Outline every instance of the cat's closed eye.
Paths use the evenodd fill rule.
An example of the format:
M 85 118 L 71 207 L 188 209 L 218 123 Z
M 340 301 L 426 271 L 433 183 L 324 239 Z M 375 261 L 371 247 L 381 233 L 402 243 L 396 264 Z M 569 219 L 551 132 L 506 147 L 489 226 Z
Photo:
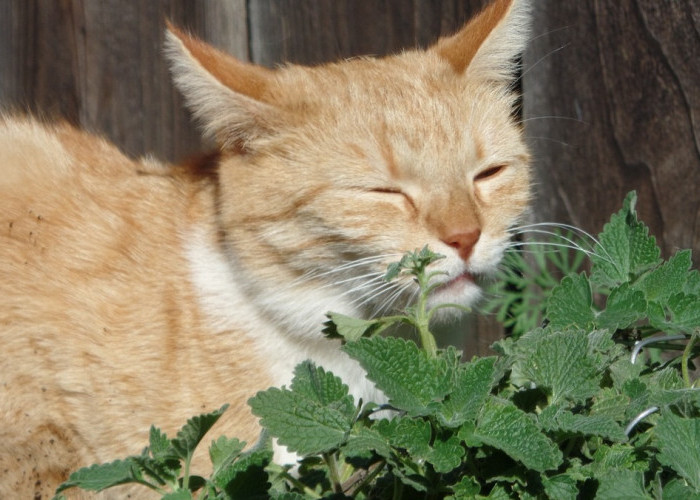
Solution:
M 474 182 L 482 181 L 496 176 L 501 173 L 506 169 L 508 165 L 504 164 L 498 164 L 496 165 L 492 165 L 484 169 L 478 173 L 474 178 Z
M 416 207 L 415 203 L 411 196 L 398 188 L 390 187 L 382 187 L 378 188 L 372 188 L 369 192 L 391 195 L 396 195 L 401 196 L 408 202 L 411 207 L 415 209 Z

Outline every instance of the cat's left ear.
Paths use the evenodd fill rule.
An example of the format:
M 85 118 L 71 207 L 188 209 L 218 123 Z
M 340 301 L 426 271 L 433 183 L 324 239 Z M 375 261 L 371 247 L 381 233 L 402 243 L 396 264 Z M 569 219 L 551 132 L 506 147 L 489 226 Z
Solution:
M 524 49 L 529 36 L 530 14 L 529 0 L 495 0 L 472 19 L 456 34 L 439 40 L 432 49 L 450 64 L 457 73 L 464 74 L 471 78 L 503 82 L 512 80 L 514 69 L 514 62 Z
M 170 62 L 175 84 L 184 96 L 188 107 L 203 126 L 205 134 L 214 137 L 222 148 L 244 148 L 253 139 L 267 134 L 279 125 L 282 113 L 275 105 L 266 98 L 266 92 L 274 78 L 274 71 L 264 67 L 242 61 L 226 54 L 182 31 L 169 24 L 166 34 L 166 54 Z

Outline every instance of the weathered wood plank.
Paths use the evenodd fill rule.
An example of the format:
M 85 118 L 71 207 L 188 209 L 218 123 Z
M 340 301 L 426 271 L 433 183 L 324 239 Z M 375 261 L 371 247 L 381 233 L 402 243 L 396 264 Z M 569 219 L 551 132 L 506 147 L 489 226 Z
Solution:
M 356 0 L 259 0 L 249 3 L 249 12 L 252 60 L 260 64 L 271 66 L 284 62 L 312 64 L 360 55 L 383 55 L 418 46 L 425 46 L 433 42 L 442 34 L 448 34 L 459 28 L 467 19 L 487 2 L 480 0 L 461 1 L 453 0 L 424 1 Z
M 647 0 L 576 2 L 542 0 L 535 11 L 535 39 L 525 57 L 524 114 L 539 173 L 539 192 L 536 216 L 539 220 L 564 220 L 593 232 L 599 231 L 611 212 L 617 210 L 625 193 L 635 188 L 640 196 L 639 209 L 641 216 L 657 237 L 667 256 L 679 248 L 694 248 L 696 259 L 700 251 L 700 75 L 700 34 L 700 4 L 691 0 Z
M 165 159 L 179 159 L 201 149 L 200 139 L 179 95 L 172 85 L 162 46 L 165 18 L 187 28 L 229 51 L 247 57 L 246 13 L 244 0 L 226 1 L 222 0 L 125 2 L 120 0 L 81 0 L 44 2 L 20 0 L 2 0 L 0 23 L 0 60 L 4 69 L 0 77 L 0 105 L 13 109 L 26 110 L 52 118 L 62 118 L 91 130 L 103 133 L 130 155 L 150 153 Z

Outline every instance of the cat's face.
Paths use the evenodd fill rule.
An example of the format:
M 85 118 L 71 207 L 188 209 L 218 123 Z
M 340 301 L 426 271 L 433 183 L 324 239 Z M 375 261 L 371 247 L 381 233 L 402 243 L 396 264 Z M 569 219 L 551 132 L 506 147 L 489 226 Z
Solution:
M 500 66 L 492 72 L 471 68 L 485 45 L 493 44 L 488 31 L 464 70 L 448 53 L 463 32 L 430 50 L 410 52 L 382 59 L 359 59 L 313 68 L 291 66 L 272 72 L 255 68 L 265 85 L 248 85 L 247 96 L 235 95 L 237 108 L 219 122 L 236 121 L 236 126 L 209 125 L 225 147 L 220 170 L 221 220 L 233 265 L 250 285 L 250 292 L 274 311 L 281 303 L 307 296 L 341 312 L 384 313 L 393 305 L 402 304 L 414 294 L 417 286 L 409 280 L 388 285 L 382 278 L 388 264 L 398 260 L 404 252 L 427 246 L 446 257 L 432 266 L 446 273 L 436 278 L 445 284 L 434 292 L 434 301 L 469 305 L 479 294 L 474 279 L 494 271 L 508 242 L 508 229 L 517 222 L 528 204 L 530 179 L 527 153 L 520 128 L 512 116 L 514 100 Z M 505 30 L 503 23 L 518 12 L 510 1 L 497 3 L 501 17 L 492 31 Z M 188 51 L 195 54 L 199 49 L 186 39 Z
M 467 304 L 477 295 L 471 276 L 492 272 L 501 257 L 508 235 L 506 231 L 524 211 L 529 193 L 527 153 L 518 127 L 511 118 L 511 99 L 501 89 L 477 86 L 466 90 L 459 81 L 441 78 L 440 72 L 452 71 L 437 58 L 417 71 L 407 55 L 396 60 L 355 60 L 341 65 L 313 70 L 294 68 L 279 76 L 281 88 L 293 86 L 301 90 L 280 106 L 294 118 L 294 123 L 247 145 L 251 153 L 224 161 L 221 175 L 224 198 L 224 220 L 230 243 L 244 268 L 269 284 L 288 282 L 305 274 L 318 277 L 309 283 L 320 287 L 333 282 L 340 293 L 363 286 L 348 296 L 361 301 L 385 283 L 375 277 L 405 252 L 427 246 L 447 257 L 435 265 L 447 271 L 445 287 L 439 290 L 440 299 Z M 375 307 L 391 296 L 392 289 L 370 302 Z M 366 262 L 345 270 L 350 262 Z M 368 279 L 347 280 L 357 275 Z

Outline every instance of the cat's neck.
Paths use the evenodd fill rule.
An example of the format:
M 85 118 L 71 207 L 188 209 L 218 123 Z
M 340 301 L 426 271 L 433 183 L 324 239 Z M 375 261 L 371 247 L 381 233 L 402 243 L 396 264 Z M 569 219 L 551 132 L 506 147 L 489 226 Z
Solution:
M 246 283 L 237 271 L 235 261 L 230 257 L 217 239 L 200 228 L 194 228 L 187 237 L 186 252 L 191 271 L 191 278 L 197 292 L 199 304 L 212 328 L 225 341 L 225 335 L 231 334 L 251 336 L 259 356 L 266 360 L 265 367 L 276 385 L 289 384 L 295 365 L 309 358 L 347 380 L 362 380 L 357 384 L 351 384 L 351 392 L 357 398 L 380 397 L 369 383 L 365 382 L 358 365 L 338 349 L 338 342 L 323 338 L 322 330 L 326 312 L 333 311 L 351 315 L 358 313 L 346 298 L 327 289 L 318 290 L 310 286 L 303 289 L 287 284 L 282 284 L 275 290 L 271 290 L 264 294 L 255 290 L 254 284 Z

